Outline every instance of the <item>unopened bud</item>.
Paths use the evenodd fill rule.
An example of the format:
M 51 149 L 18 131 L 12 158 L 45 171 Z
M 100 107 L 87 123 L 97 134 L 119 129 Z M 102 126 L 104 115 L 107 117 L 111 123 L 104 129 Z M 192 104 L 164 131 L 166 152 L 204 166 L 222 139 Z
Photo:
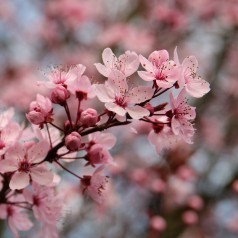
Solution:
M 71 151 L 76 151 L 80 149 L 81 143 L 81 136 L 80 134 L 76 132 L 72 132 L 72 133 L 67 136 L 66 136 L 65 140 L 65 144 L 67 148 Z
M 54 88 L 51 94 L 51 101 L 56 104 L 63 105 L 70 96 L 69 92 L 68 91 L 65 87 L 61 86 L 56 86 L 58 87 Z
M 82 112 L 80 116 L 80 121 L 83 125 L 88 126 L 88 127 L 93 126 L 99 121 L 99 117 L 96 110 L 91 108 L 89 108 L 83 111 Z

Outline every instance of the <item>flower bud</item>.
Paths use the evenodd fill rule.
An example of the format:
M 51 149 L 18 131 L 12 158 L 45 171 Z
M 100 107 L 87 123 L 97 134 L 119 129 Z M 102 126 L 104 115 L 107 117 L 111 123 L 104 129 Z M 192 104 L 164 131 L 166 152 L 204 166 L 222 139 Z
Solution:
M 54 88 L 51 94 L 51 101 L 56 104 L 63 105 L 70 96 L 69 92 L 68 91 L 65 87 L 61 86 L 56 86 L 58 87 Z
M 82 112 L 80 117 L 80 121 L 83 125 L 88 126 L 88 127 L 93 126 L 99 121 L 99 117 L 96 110 L 91 108 L 89 108 L 83 111 Z
M 66 136 L 65 140 L 65 144 L 67 148 L 71 151 L 76 151 L 80 149 L 81 143 L 81 136 L 80 134 L 76 132 L 72 132 L 72 133 L 67 136 Z
M 42 126 L 44 122 L 45 123 L 51 122 L 53 121 L 52 114 L 53 111 L 52 104 L 49 98 L 43 96 L 39 94 L 37 94 L 36 99 L 36 101 L 31 102 L 30 106 L 29 111 L 26 115 L 27 119 L 33 124 Z

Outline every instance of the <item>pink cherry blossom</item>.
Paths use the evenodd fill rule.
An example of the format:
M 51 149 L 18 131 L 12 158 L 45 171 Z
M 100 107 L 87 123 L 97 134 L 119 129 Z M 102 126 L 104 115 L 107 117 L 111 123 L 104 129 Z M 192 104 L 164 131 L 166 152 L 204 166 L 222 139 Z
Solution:
M 33 223 L 29 220 L 27 216 L 23 211 L 23 209 L 13 205 L 7 204 L 0 204 L 0 219 L 7 219 L 8 225 L 12 232 L 15 238 L 19 238 L 20 237 L 18 231 L 26 231 L 30 229 L 33 225 Z
M 100 84 L 94 85 L 95 92 L 99 100 L 105 103 L 105 106 L 108 110 L 113 112 L 120 116 L 125 116 L 126 112 L 134 119 L 139 119 L 145 116 L 149 116 L 150 112 L 146 109 L 140 106 L 135 104 L 141 103 L 147 100 L 152 98 L 153 94 L 153 90 L 149 87 L 145 86 L 141 86 L 135 87 L 129 90 L 129 88 L 125 77 L 119 70 L 115 70 L 109 75 L 109 79 L 104 84 Z
M 141 54 L 139 57 L 142 67 L 146 69 L 146 71 L 138 71 L 139 76 L 144 80 L 146 81 L 150 81 L 155 80 L 158 87 L 164 88 L 168 88 L 172 87 L 177 80 L 179 75 L 178 73 L 178 69 L 176 66 L 175 62 L 171 60 L 169 60 L 169 55 L 167 51 L 165 50 L 161 50 L 159 51 L 155 51 L 151 53 L 148 59 L 148 60 L 144 57 Z
M 179 66 L 180 70 L 180 76 L 178 82 L 178 83 L 180 87 L 184 87 L 188 94 L 189 94 L 194 97 L 199 98 L 203 96 L 210 91 L 210 87 L 209 83 L 196 74 L 198 66 L 198 62 L 195 56 L 191 56 L 187 57 L 183 60 L 182 64 L 179 63 L 179 61 L 177 53 L 177 48 L 175 48 L 174 55 L 174 59 L 175 63 Z
M 174 146 L 176 142 L 177 139 L 173 132 L 169 126 L 165 124 L 159 124 L 160 123 L 159 122 L 163 121 L 158 118 L 154 118 L 150 119 L 154 122 L 153 125 L 153 130 L 151 130 L 148 136 L 148 139 L 151 144 L 154 145 L 157 153 L 160 154 L 161 150 L 166 149 L 168 149 Z M 155 123 L 159 123 L 157 124 Z
M 46 185 L 52 182 L 53 178 L 53 174 L 46 169 L 44 165 L 38 165 L 36 164 L 42 162 L 48 152 L 49 148 L 48 142 L 42 141 L 36 144 L 35 144 L 28 148 L 24 144 L 17 143 L 9 149 L 5 155 L 5 159 L 0 161 L 0 172 L 3 173 L 9 172 L 13 172 L 9 185 L 12 190 L 25 188 L 30 183 L 30 179 L 42 185 Z
M 104 65 L 100 63 L 96 63 L 95 65 L 97 69 L 103 76 L 108 77 L 111 73 L 112 70 L 117 70 L 121 72 L 126 77 L 130 76 L 131 75 L 138 69 L 139 65 L 139 61 L 138 56 L 135 52 L 127 51 L 123 54 L 121 55 L 117 58 L 114 54 L 110 48 L 105 48 L 102 54 L 102 57 Z
M 29 109 L 29 111 L 26 115 L 27 119 L 33 124 L 42 126 L 44 122 L 45 123 L 50 122 L 53 120 L 52 117 L 52 110 L 53 112 L 52 104 L 49 98 L 43 96 L 39 94 L 37 94 L 36 99 L 36 101 L 31 102 Z
M 33 205 L 32 206 L 33 213 L 36 219 L 43 222 L 47 224 L 55 225 L 60 215 L 62 208 L 62 199 L 60 199 L 60 197 L 55 195 L 55 192 L 53 188 L 45 187 L 43 187 L 35 183 L 32 183 L 32 188 L 31 190 L 27 188 L 23 190 L 23 195 L 27 202 L 28 202 Z
M 85 187 L 85 190 L 90 197 L 95 201 L 100 204 L 101 204 L 105 201 L 107 192 L 107 186 L 109 179 L 109 177 L 101 174 L 104 168 L 105 167 L 101 166 L 92 174 L 92 176 L 87 175 L 83 177 L 82 182 L 82 183 Z
M 52 71 L 47 75 L 47 79 L 48 77 L 49 81 L 38 81 L 38 85 L 44 85 L 48 88 L 50 88 L 52 89 L 58 86 L 65 86 L 68 82 L 72 82 L 72 81 L 76 80 L 77 75 L 74 75 L 76 74 L 72 72 L 72 67 L 67 70 L 65 70 L 61 68 L 52 68 Z
M 191 144 L 192 142 L 191 138 L 192 138 L 194 133 L 194 129 L 190 121 L 194 119 L 196 116 L 195 107 L 190 106 L 186 104 L 185 97 L 185 90 L 182 90 L 179 95 L 175 99 L 172 94 L 171 92 L 170 97 L 171 111 L 168 111 L 167 114 L 171 119 L 171 127 L 174 134 L 182 138 L 186 142 Z
M 72 80 L 68 80 L 64 83 L 67 85 L 67 89 L 71 92 L 70 93 L 77 96 L 77 98 L 82 99 L 92 98 L 95 96 L 93 91 L 92 88 L 91 82 L 87 76 L 82 74 L 85 72 L 86 68 L 84 65 L 79 64 L 72 68 L 71 73 L 75 75 L 76 77 Z

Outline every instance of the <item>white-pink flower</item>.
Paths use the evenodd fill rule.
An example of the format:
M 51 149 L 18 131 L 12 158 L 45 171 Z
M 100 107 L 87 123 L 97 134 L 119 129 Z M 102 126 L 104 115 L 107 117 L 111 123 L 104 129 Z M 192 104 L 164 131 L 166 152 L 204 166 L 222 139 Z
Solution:
M 87 76 L 82 74 L 85 72 L 86 68 L 84 65 L 79 64 L 72 68 L 71 73 L 75 75 L 77 77 L 73 80 L 68 80 L 64 83 L 67 85 L 67 89 L 68 89 L 70 93 L 77 96 L 77 98 L 82 99 L 92 98 L 95 96 L 93 91 L 92 88 L 91 82 Z
M 180 70 L 180 76 L 178 80 L 178 83 L 180 87 L 184 87 L 188 94 L 189 94 L 194 97 L 199 98 L 203 96 L 210 91 L 210 87 L 209 83 L 196 74 L 198 66 L 198 62 L 195 56 L 191 56 L 187 57 L 183 60 L 182 64 L 179 63 L 179 61 L 177 53 L 177 48 L 175 48 L 174 55 L 174 59 L 175 63 L 179 66 Z
M 43 161 L 49 150 L 49 145 L 46 141 L 42 141 L 33 145 L 29 148 L 22 144 L 16 143 L 13 147 L 9 148 L 5 155 L 5 159 L 0 161 L 0 172 L 3 173 L 9 172 L 13 172 L 9 185 L 12 190 L 18 189 L 22 189 L 29 185 L 30 181 L 31 180 L 42 185 L 46 185 L 52 182 L 53 178 L 53 174 L 42 164 L 38 165 L 37 164 Z
M 47 88 L 51 88 L 52 89 L 58 86 L 64 86 L 69 82 L 75 81 L 77 76 L 72 71 L 72 67 L 67 70 L 63 70 L 62 68 L 53 68 L 51 72 L 47 75 L 47 79 L 48 77 L 49 81 L 38 81 L 38 85 L 42 85 L 42 84 L 46 86 Z
M 83 177 L 82 182 L 82 183 L 85 187 L 85 190 L 90 197 L 95 201 L 100 204 L 102 204 L 104 201 L 106 197 L 107 191 L 107 186 L 109 179 L 109 177 L 101 174 L 104 168 L 105 167 L 101 166 L 92 174 L 92 176 L 87 175 Z
M 146 109 L 138 105 L 135 105 L 143 102 L 147 100 L 152 98 L 153 94 L 153 90 L 149 87 L 145 86 L 140 86 L 129 89 L 125 76 L 118 70 L 115 70 L 110 73 L 108 81 L 105 82 L 105 84 L 98 84 L 94 85 L 95 93 L 99 100 L 105 103 L 105 106 L 108 110 L 113 112 L 120 116 L 124 116 L 127 112 L 131 117 L 135 119 L 139 119 L 145 116 L 149 116 L 150 112 Z
M 151 144 L 155 146 L 156 151 L 158 154 L 164 149 L 168 149 L 172 147 L 176 142 L 176 137 L 171 129 L 168 125 L 164 124 L 160 124 L 158 123 L 162 121 L 161 120 L 156 118 L 151 118 L 150 120 L 154 121 L 153 128 L 148 135 L 148 139 Z M 157 123 L 159 124 L 156 124 Z
M 60 199 L 60 197 L 55 195 L 55 192 L 53 188 L 45 187 L 43 187 L 35 183 L 32 183 L 32 190 L 28 189 L 28 188 L 23 190 L 23 195 L 27 202 L 33 205 L 32 206 L 33 213 L 36 219 L 43 222 L 47 224 L 56 224 L 56 223 L 59 218 L 62 208 L 62 199 Z
M 155 51 L 150 54 L 148 60 L 140 54 L 139 59 L 142 66 L 147 71 L 138 71 L 139 76 L 144 80 L 147 81 L 151 81 L 155 80 L 158 87 L 164 88 L 168 88 L 172 87 L 177 80 L 179 75 L 178 68 L 173 60 L 169 60 L 169 55 L 167 51 L 165 50 L 161 50 L 159 51 Z
M 194 119 L 195 119 L 196 116 L 195 107 L 190 106 L 186 103 L 185 98 L 185 90 L 182 90 L 179 95 L 175 99 L 172 94 L 171 92 L 170 97 L 170 99 L 171 111 L 168 111 L 167 114 L 171 119 L 171 127 L 174 134 L 182 138 L 186 142 L 191 144 L 192 142 L 191 138 L 192 138 L 194 134 L 194 130 L 193 126 L 190 121 Z
M 8 225 L 14 235 L 15 238 L 19 238 L 19 234 L 18 231 L 26 231 L 30 229 L 33 225 L 33 223 L 29 220 L 27 216 L 23 211 L 23 209 L 13 205 L 7 204 L 0 204 L 0 219 L 7 219 Z
M 36 101 L 31 102 L 29 109 L 29 111 L 26 115 L 27 119 L 32 123 L 36 125 L 42 125 L 43 123 L 50 122 L 53 120 L 52 117 L 52 110 L 53 112 L 52 104 L 50 99 L 39 94 L 37 94 L 36 99 Z
M 117 58 L 114 54 L 110 48 L 105 48 L 102 54 L 102 57 L 104 65 L 100 63 L 96 63 L 95 65 L 97 69 L 103 76 L 108 77 L 109 77 L 110 74 L 112 70 L 117 70 L 124 74 L 125 78 L 131 75 L 138 69 L 139 65 L 139 61 L 138 56 L 135 52 L 127 51 L 123 54 L 121 55 Z

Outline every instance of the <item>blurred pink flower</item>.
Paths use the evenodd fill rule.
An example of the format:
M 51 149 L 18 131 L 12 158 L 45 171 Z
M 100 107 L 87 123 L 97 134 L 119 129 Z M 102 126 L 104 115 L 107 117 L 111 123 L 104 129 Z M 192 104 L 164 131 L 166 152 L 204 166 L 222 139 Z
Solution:
M 0 204 L 0 218 L 3 219 L 7 219 L 8 225 L 14 235 L 15 238 L 19 238 L 19 234 L 18 231 L 26 231 L 30 229 L 33 225 L 33 223 L 28 219 L 27 215 L 23 212 L 22 211 L 23 209 L 13 205 L 5 204 Z

